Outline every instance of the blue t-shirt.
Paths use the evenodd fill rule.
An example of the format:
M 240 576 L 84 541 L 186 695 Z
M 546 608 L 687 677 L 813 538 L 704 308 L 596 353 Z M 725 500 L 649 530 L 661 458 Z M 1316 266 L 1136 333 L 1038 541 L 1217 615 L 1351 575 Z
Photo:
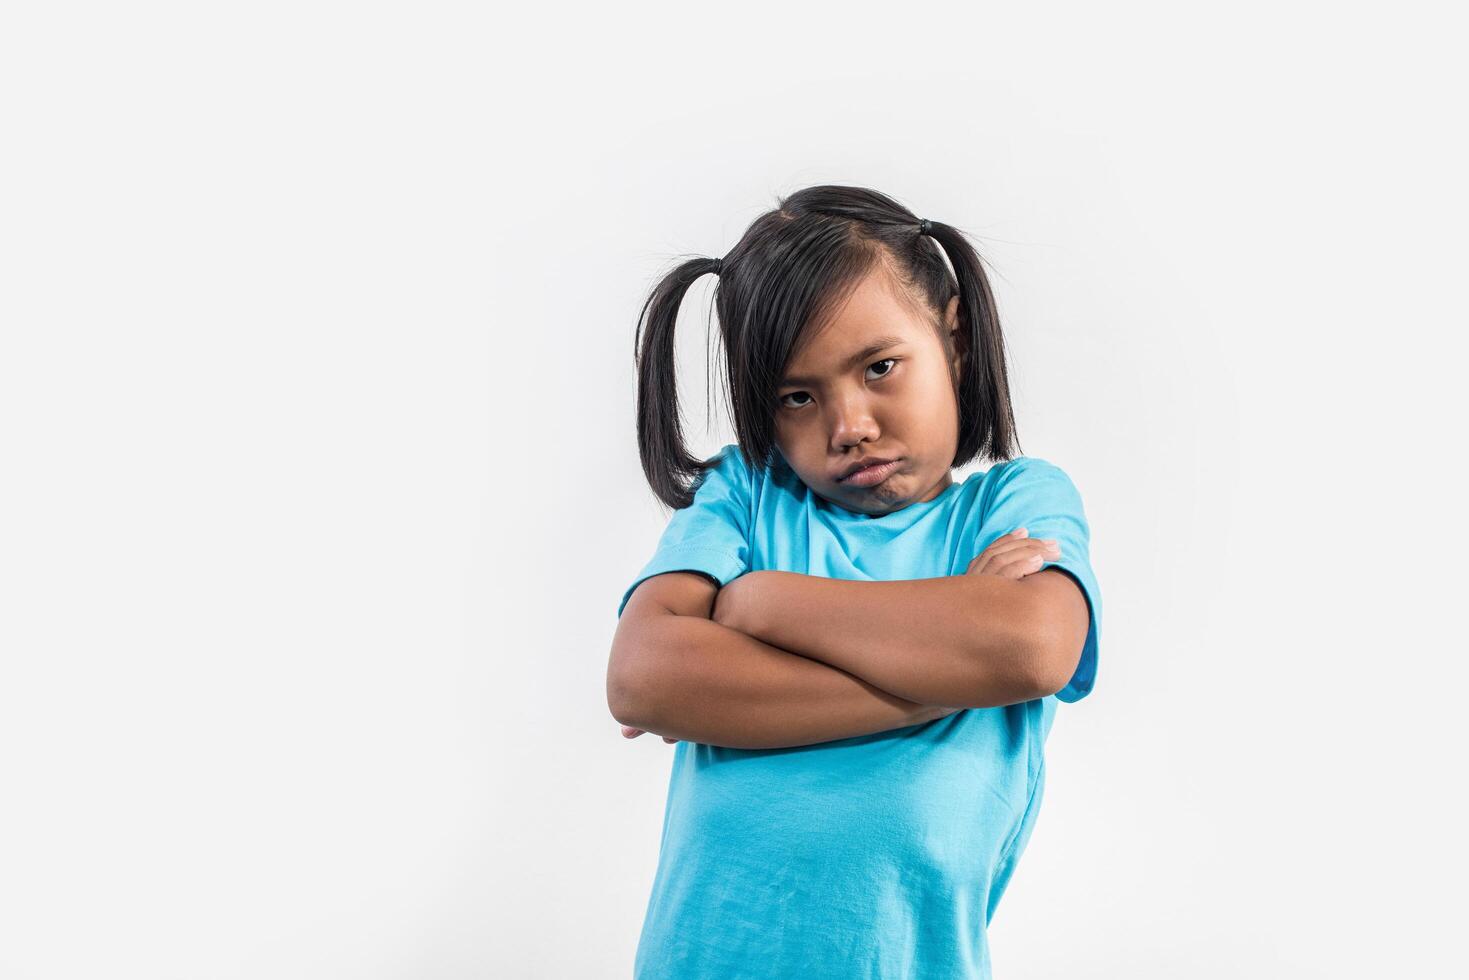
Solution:
M 933 722 L 806 746 L 750 750 L 679 741 L 674 748 L 659 859 L 635 960 L 635 976 L 668 980 L 699 978 L 989 978 L 988 924 L 1029 838 L 1044 793 L 1044 744 L 1059 701 L 1074 702 L 1092 690 L 1102 604 L 1088 555 L 1089 531 L 1079 494 L 1064 471 L 1043 459 L 1020 456 L 952 484 L 934 498 L 879 517 L 848 511 L 812 493 L 777 452 L 769 470 L 752 469 L 733 443 L 717 453 L 717 466 L 704 473 L 691 505 L 673 513 L 654 554 L 622 597 L 618 617 L 640 581 L 676 569 L 702 571 L 724 585 L 748 571 L 777 570 L 848 580 L 906 580 L 965 574 L 969 562 L 1000 536 L 1025 525 L 1031 538 L 1056 538 L 1062 555 L 1052 563 L 1079 582 L 1091 611 L 1090 625 L 1076 672 L 1059 694 L 1007 706 L 962 710 Z

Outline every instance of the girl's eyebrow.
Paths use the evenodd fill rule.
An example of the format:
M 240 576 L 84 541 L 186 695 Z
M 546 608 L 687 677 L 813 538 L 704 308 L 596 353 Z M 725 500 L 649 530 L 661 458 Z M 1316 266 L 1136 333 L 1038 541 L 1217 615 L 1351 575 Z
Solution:
M 857 366 L 875 355 L 905 342 L 903 338 L 891 336 L 885 336 L 879 338 L 859 351 L 850 356 L 842 366 L 842 370 L 849 370 Z M 785 376 L 780 383 L 781 386 L 801 384 L 813 384 L 816 380 L 807 377 Z

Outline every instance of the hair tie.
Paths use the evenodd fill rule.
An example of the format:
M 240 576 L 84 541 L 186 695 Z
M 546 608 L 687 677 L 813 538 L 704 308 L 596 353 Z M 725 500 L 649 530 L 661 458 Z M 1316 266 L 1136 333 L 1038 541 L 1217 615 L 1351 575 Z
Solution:
M 717 274 L 721 273 L 723 259 L 720 257 L 711 260 L 711 266 L 708 271 Z
M 931 224 L 929 220 L 925 218 L 920 220 L 919 225 L 919 233 L 926 236 L 931 234 Z

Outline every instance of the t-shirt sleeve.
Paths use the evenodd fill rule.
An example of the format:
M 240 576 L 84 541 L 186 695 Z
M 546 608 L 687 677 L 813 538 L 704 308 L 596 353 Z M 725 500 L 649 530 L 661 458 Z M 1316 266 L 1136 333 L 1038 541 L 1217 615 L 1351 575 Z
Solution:
M 723 586 L 748 570 L 750 556 L 749 539 L 752 516 L 751 475 L 736 444 L 724 447 L 715 458 L 716 465 L 702 473 L 690 505 L 673 512 L 652 556 L 623 594 L 617 613 L 619 619 L 636 586 L 651 576 L 672 571 L 695 571 L 707 574 Z
M 1031 538 L 1055 539 L 1061 552 L 1058 560 L 1043 559 L 1041 570 L 1055 566 L 1076 580 L 1089 606 L 1089 627 L 1077 666 L 1070 680 L 1055 696 L 1062 702 L 1076 702 L 1091 692 L 1097 671 L 1099 632 L 1102 610 L 1101 595 L 1089 558 L 1089 527 L 1078 490 L 1063 469 L 1043 459 L 1022 456 L 1002 464 L 995 487 L 991 489 L 974 554 L 980 554 L 1001 536 L 1023 526 Z

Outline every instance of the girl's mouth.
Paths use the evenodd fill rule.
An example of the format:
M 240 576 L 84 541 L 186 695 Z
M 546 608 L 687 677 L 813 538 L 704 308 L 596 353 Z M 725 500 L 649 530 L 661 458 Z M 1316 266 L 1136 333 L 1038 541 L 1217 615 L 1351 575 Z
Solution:
M 894 460 L 886 463 L 876 464 L 856 471 L 842 481 L 843 485 L 867 488 L 876 485 L 884 480 L 894 471 L 902 460 Z

